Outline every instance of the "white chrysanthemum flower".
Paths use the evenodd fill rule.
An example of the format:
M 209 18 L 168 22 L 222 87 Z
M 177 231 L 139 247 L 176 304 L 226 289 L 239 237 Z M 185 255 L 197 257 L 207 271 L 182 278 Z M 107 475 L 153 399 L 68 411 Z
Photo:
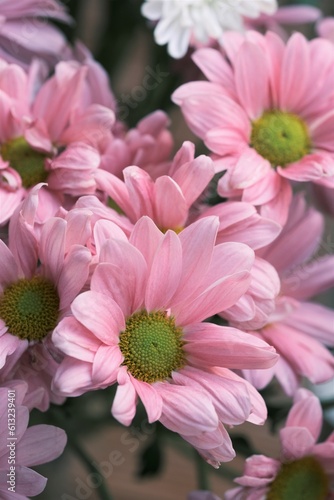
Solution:
M 146 0 L 142 7 L 142 14 L 151 21 L 159 21 L 154 32 L 156 42 L 160 45 L 168 44 L 168 53 L 175 58 L 179 58 L 185 55 L 189 45 L 192 41 L 206 43 L 211 38 L 219 40 L 225 30 L 243 30 L 243 17 L 256 18 L 262 13 L 270 15 L 277 10 L 277 0 Z

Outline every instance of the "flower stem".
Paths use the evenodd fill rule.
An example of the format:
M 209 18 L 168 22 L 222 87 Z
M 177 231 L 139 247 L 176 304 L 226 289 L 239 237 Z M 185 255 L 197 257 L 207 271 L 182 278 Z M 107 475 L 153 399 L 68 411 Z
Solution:
M 101 500 L 114 500 L 108 489 L 105 483 L 104 478 L 99 469 L 93 465 L 91 458 L 87 454 L 84 449 L 80 446 L 76 440 L 74 440 L 68 436 L 68 444 L 86 466 L 87 470 L 91 473 L 97 474 L 101 478 L 101 482 L 96 488 L 97 491 Z
M 202 458 L 196 450 L 194 450 L 195 457 L 195 461 L 197 472 L 197 478 L 198 488 L 201 490 L 210 490 L 208 474 L 207 465 L 203 458 Z

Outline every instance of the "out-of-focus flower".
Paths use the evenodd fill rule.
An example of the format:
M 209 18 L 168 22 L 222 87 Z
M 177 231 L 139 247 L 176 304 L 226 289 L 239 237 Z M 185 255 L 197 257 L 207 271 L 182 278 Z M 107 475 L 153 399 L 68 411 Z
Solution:
M 309 23 L 314 23 L 320 19 L 322 15 L 322 11 L 310 5 L 288 5 L 277 9 L 275 13 L 271 15 L 262 14 L 258 17 L 254 19 L 246 19 L 245 24 L 249 29 L 268 30 L 275 32 L 283 39 L 287 39 L 288 35 L 283 26 L 294 26 Z
M 325 346 L 334 347 L 334 311 L 326 307 L 309 301 L 310 298 L 334 286 L 334 259 L 332 255 L 314 256 L 319 248 L 324 227 L 324 220 L 320 213 L 307 205 L 301 194 L 294 198 L 287 223 L 278 238 L 267 247 L 257 251 L 260 256 L 274 266 L 281 278 L 281 290 L 276 302 L 276 309 L 270 314 L 266 326 L 251 333 L 275 347 L 280 357 L 275 367 L 267 370 L 244 371 L 244 375 L 256 388 L 264 388 L 275 375 L 287 394 L 292 395 L 298 388 L 303 376 L 315 384 L 331 380 L 334 376 L 334 357 Z M 244 328 L 243 323 L 231 323 L 239 328 Z
M 111 413 L 123 424 L 130 425 L 135 414 L 138 395 L 146 408 L 149 422 L 160 420 L 166 427 L 178 433 L 192 444 L 213 466 L 233 458 L 234 452 L 228 435 L 221 422 L 235 425 L 248 419 L 256 423 L 263 421 L 266 412 L 260 397 L 250 384 L 244 385 L 243 380 L 228 369 L 246 366 L 250 368 L 271 366 L 277 359 L 275 351 L 264 342 L 237 330 L 208 323 L 203 320 L 235 303 L 249 286 L 249 271 L 254 261 L 254 252 L 248 247 L 240 243 L 215 244 L 219 220 L 214 217 L 205 218 L 185 228 L 179 235 L 170 230 L 163 234 L 147 216 L 137 222 L 128 241 L 118 227 L 118 238 L 105 237 L 102 230 L 98 236 L 100 260 L 92 276 L 90 290 L 79 295 L 71 306 L 72 316 L 63 319 L 53 334 L 54 344 L 67 355 L 59 368 L 54 380 L 55 388 L 65 395 L 77 396 L 93 389 L 103 388 L 119 382 Z
M 319 21 L 317 25 L 317 29 L 319 36 L 328 40 L 334 43 L 334 17 L 328 17 Z
M 66 39 L 57 27 L 50 22 L 50 19 L 60 20 L 67 23 L 72 21 L 62 4 L 56 0 L 27 0 L 14 2 L 11 0 L 1 0 L 0 5 L 0 56 L 9 62 L 15 62 L 27 68 L 34 58 L 39 57 L 51 65 L 62 59 L 64 54 L 68 50 Z
M 326 40 L 318 39 L 309 42 L 300 34 L 294 34 L 286 45 L 276 34 L 269 32 L 264 36 L 251 31 L 244 36 L 237 33 L 227 33 L 224 37 L 224 45 L 230 65 L 220 52 L 213 49 L 201 49 L 194 54 L 194 60 L 210 81 L 191 82 L 180 87 L 173 95 L 173 100 L 180 105 L 189 126 L 205 143 L 213 153 L 217 169 L 225 172 L 218 185 L 218 191 L 221 196 L 234 197 L 261 207 L 261 213 L 284 224 L 291 200 L 292 192 L 290 181 L 312 181 L 323 185 L 334 186 L 334 114 L 333 110 L 334 96 L 334 52 L 331 44 Z M 314 74 L 317 74 L 317 85 L 314 85 Z
M 291 499 L 298 500 L 332 500 L 334 496 L 334 433 L 331 434 L 327 440 L 321 443 L 317 443 L 323 422 L 321 405 L 317 397 L 306 389 L 299 389 L 295 396 L 294 403 L 289 413 L 285 426 L 280 431 L 281 456 L 277 459 L 272 458 L 262 455 L 254 455 L 247 459 L 245 464 L 244 475 L 234 480 L 241 486 L 225 493 L 224 500 L 256 500 L 261 498 L 287 500 Z M 205 500 L 205 496 L 199 496 L 197 500 Z
M 2 500 L 26 500 L 41 493 L 46 485 L 47 479 L 29 467 L 50 462 L 62 454 L 67 440 L 65 432 L 61 429 L 50 425 L 36 425 L 28 428 L 29 412 L 24 400 L 27 387 L 23 381 L 12 381 L 11 385 L 0 387 L 0 421 L 6 424 L 1 431 L 0 442 L 0 496 Z M 10 434 L 5 432 L 9 415 L 15 415 L 15 430 Z M 9 408 L 15 410 L 10 412 Z
M 48 384 L 47 390 L 40 407 L 43 411 L 48 407 L 50 399 L 59 403 L 59 396 L 55 400 L 50 392 L 50 382 L 57 364 L 61 357 L 51 342 L 50 334 L 61 319 L 68 312 L 71 301 L 82 289 L 88 278 L 91 255 L 88 249 L 77 243 L 75 236 L 80 229 L 75 217 L 69 221 L 56 217 L 50 218 L 42 227 L 39 238 L 34 234 L 33 223 L 37 209 L 36 199 L 39 185 L 31 193 L 22 206 L 14 216 L 9 228 L 9 246 L 0 240 L 0 380 L 5 381 L 20 377 L 27 378 L 30 391 L 35 391 L 38 385 L 43 387 Z M 33 379 L 33 374 L 41 381 Z
M 179 58 L 185 55 L 192 39 L 196 42 L 205 43 L 212 39 L 220 39 L 225 30 L 243 30 L 243 15 L 254 19 L 262 13 L 273 14 L 278 6 L 276 0 L 254 0 L 250 1 L 244 0 L 213 0 L 209 2 L 205 0 L 146 0 L 142 7 L 142 13 L 147 18 L 158 23 L 154 31 L 155 41 L 161 45 L 168 43 L 168 53 L 175 58 Z

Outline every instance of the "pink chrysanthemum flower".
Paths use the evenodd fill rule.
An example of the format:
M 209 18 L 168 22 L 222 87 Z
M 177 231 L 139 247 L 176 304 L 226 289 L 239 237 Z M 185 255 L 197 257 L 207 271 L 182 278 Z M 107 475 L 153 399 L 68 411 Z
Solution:
M 1 22 L 0 37 L 0 56 L 9 62 L 14 62 L 27 67 L 35 57 L 45 60 L 49 65 L 54 64 L 61 59 L 64 52 L 67 48 L 67 43 L 65 38 L 61 32 L 49 21 L 53 19 L 69 23 L 70 18 L 66 12 L 64 6 L 56 0 L 27 0 L 14 2 L 10 0 L 1 0 L 0 7 Z
M 99 144 L 110 137 L 110 129 L 114 119 L 114 111 L 93 102 L 96 93 L 94 89 L 90 89 L 88 75 L 94 70 L 74 62 L 63 62 L 56 65 L 55 74 L 41 85 L 36 94 L 33 67 L 29 74 L 17 65 L 9 65 L 1 60 L 0 67 L 0 97 L 1 105 L 0 118 L 3 124 L 0 136 L 0 202 L 1 208 L 0 225 L 8 221 L 15 209 L 32 187 L 41 182 L 47 181 L 49 190 L 57 193 L 60 197 L 65 194 L 73 196 L 95 193 L 96 189 L 94 174 L 100 163 Z
M 294 34 L 286 44 L 276 35 L 270 32 L 263 36 L 250 30 L 244 37 L 236 33 L 225 34 L 224 45 L 230 65 L 221 52 L 211 49 L 201 49 L 194 54 L 194 60 L 210 81 L 206 82 L 191 82 L 180 87 L 173 95 L 173 100 L 180 105 L 190 127 L 215 155 L 217 170 L 227 170 L 217 186 L 220 196 L 235 197 L 261 207 L 261 213 L 283 223 L 286 219 L 292 192 L 290 181 L 311 181 L 332 186 L 334 182 L 334 134 L 332 105 L 334 101 L 334 54 L 331 44 L 327 40 L 317 39 L 309 42 L 300 34 Z M 315 73 L 317 77 L 317 85 L 313 85 Z
M 51 342 L 50 334 L 64 315 L 68 312 L 70 304 L 74 298 L 82 289 L 88 279 L 91 255 L 88 249 L 76 243 L 74 234 L 78 231 L 75 218 L 69 221 L 56 217 L 50 219 L 43 226 L 38 240 L 29 222 L 34 221 L 37 205 L 34 199 L 36 194 L 36 189 L 25 201 L 18 217 L 14 216 L 13 221 L 9 228 L 9 245 L 0 240 L 0 380 L 4 381 L 20 377 L 26 372 L 29 385 L 33 391 L 39 383 L 30 379 L 33 374 L 42 379 L 41 386 L 45 386 L 45 382 L 53 376 L 57 362 L 61 357 Z M 47 407 L 45 398 L 41 410 Z M 54 402 L 60 402 L 57 396 Z M 48 388 L 50 393 L 50 383 Z
M 0 387 L 0 421 L 7 424 L 2 427 L 0 442 L 0 496 L 2 500 L 28 500 L 29 497 L 38 495 L 43 491 L 47 483 L 47 479 L 29 467 L 49 462 L 60 456 L 64 449 L 67 440 L 65 432 L 61 429 L 50 425 L 36 425 L 28 428 L 29 416 L 29 411 L 25 403 L 26 384 L 21 381 L 13 382 L 7 387 Z M 10 426 L 6 432 L 9 415 L 15 415 L 15 431 L 9 435 Z M 14 409 L 14 412 L 9 412 L 9 409 Z
M 314 256 L 320 247 L 324 224 L 323 216 L 315 210 L 307 206 L 301 194 L 293 199 L 288 220 L 282 232 L 275 241 L 267 247 L 256 252 L 275 267 L 281 279 L 281 291 L 276 301 L 276 309 L 270 314 L 266 326 L 251 333 L 275 347 L 280 357 L 275 367 L 267 370 L 244 371 L 244 375 L 256 388 L 264 388 L 275 375 L 287 394 L 293 395 L 304 376 L 314 383 L 321 383 L 330 380 L 334 377 L 334 357 L 325 346 L 334 347 L 333 327 L 334 321 L 334 312 L 325 306 L 311 302 L 310 298 L 325 291 L 334 286 L 334 259 L 333 255 Z M 234 322 L 233 325 L 242 328 L 242 323 Z
M 54 380 L 55 388 L 65 395 L 77 396 L 93 389 L 104 388 L 118 382 L 117 392 L 112 407 L 112 414 L 123 424 L 130 425 L 135 414 L 138 395 L 144 405 L 150 422 L 159 420 L 168 428 L 180 434 L 198 449 L 209 462 L 217 466 L 219 462 L 232 459 L 234 455 L 230 440 L 222 422 L 237 424 L 249 419 L 258 423 L 265 418 L 265 408 L 255 391 L 228 369 L 247 365 L 251 368 L 271 366 L 277 359 L 275 351 L 262 341 L 229 327 L 222 327 L 202 321 L 219 310 L 229 307 L 246 291 L 249 284 L 249 273 L 254 257 L 253 251 L 245 245 L 237 243 L 215 244 L 219 220 L 213 217 L 201 220 L 184 229 L 178 236 L 174 231 L 160 232 L 149 218 L 143 217 L 135 226 L 129 241 L 124 237 L 106 239 L 100 250 L 100 261 L 92 276 L 90 290 L 79 295 L 72 304 L 72 315 L 63 319 L 55 330 L 53 340 L 56 346 L 68 355 L 61 364 Z
M 114 176 L 104 176 L 102 171 L 98 174 L 101 190 L 105 191 L 116 205 L 130 220 L 134 224 L 144 215 L 148 215 L 163 232 L 169 229 L 179 232 L 185 227 L 198 218 L 203 218 L 209 216 L 218 216 L 220 223 L 217 238 L 217 243 L 229 241 L 246 243 L 254 249 L 264 246 L 274 240 L 281 230 L 281 226 L 273 221 L 260 216 L 251 204 L 239 202 L 220 203 L 214 206 L 209 207 L 201 201 L 215 173 L 213 162 L 206 154 L 195 158 L 195 147 L 193 143 L 186 141 L 176 153 L 165 174 L 151 176 L 145 169 L 134 166 L 125 167 L 122 172 L 123 181 Z M 83 197 L 76 206 L 89 208 L 92 202 L 92 211 L 97 206 L 90 197 Z M 107 218 L 108 212 L 104 211 Z
M 225 493 L 224 500 L 256 500 L 264 498 L 268 500 L 332 500 L 334 496 L 334 433 L 331 434 L 327 440 L 321 443 L 317 443 L 323 422 L 321 405 L 316 396 L 306 389 L 299 389 L 295 397 L 294 404 L 290 411 L 284 428 L 280 430 L 281 457 L 276 459 L 261 455 L 254 455 L 246 460 L 244 475 L 234 480 L 241 486 Z M 207 498 L 199 496 L 189 500 L 198 500 Z

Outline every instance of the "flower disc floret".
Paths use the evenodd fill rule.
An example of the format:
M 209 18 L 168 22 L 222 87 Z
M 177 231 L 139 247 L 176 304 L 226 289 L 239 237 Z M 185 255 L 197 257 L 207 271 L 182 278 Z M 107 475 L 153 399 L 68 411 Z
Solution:
M 57 323 L 59 312 L 59 296 L 53 284 L 48 280 L 43 277 L 36 276 L 31 279 L 21 279 L 6 288 L 0 300 L 0 317 L 5 323 L 8 328 L 8 332 L 22 339 L 26 339 L 32 341 L 41 341 L 48 333 L 54 329 Z
M 285 166 L 290 163 L 298 161 L 311 152 L 311 143 L 307 127 L 303 120 L 295 114 L 274 110 L 272 111 L 266 111 L 259 119 L 254 121 L 252 125 L 251 140 L 251 145 L 261 156 L 265 158 L 274 166 Z
M 9 162 L 10 166 L 19 173 L 22 180 L 22 185 L 27 189 L 46 181 L 48 174 L 44 165 L 46 156 L 43 154 L 33 149 L 23 137 L 17 137 L 1 145 L 1 155 L 4 160 Z
M 134 314 L 127 320 L 125 331 L 120 334 L 120 339 L 119 346 L 124 358 L 123 365 L 127 366 L 128 370 L 136 379 L 149 383 L 165 380 L 171 376 L 172 371 L 182 368 L 185 363 L 185 355 L 183 350 L 182 329 L 176 326 L 174 318 L 168 315 L 163 311 L 151 312 L 141 311 Z
M 292 462 L 283 464 L 277 476 L 273 482 L 267 495 L 267 500 L 315 500 L 324 500 L 328 498 L 329 490 L 329 479 L 319 462 L 313 456 L 308 456 Z

